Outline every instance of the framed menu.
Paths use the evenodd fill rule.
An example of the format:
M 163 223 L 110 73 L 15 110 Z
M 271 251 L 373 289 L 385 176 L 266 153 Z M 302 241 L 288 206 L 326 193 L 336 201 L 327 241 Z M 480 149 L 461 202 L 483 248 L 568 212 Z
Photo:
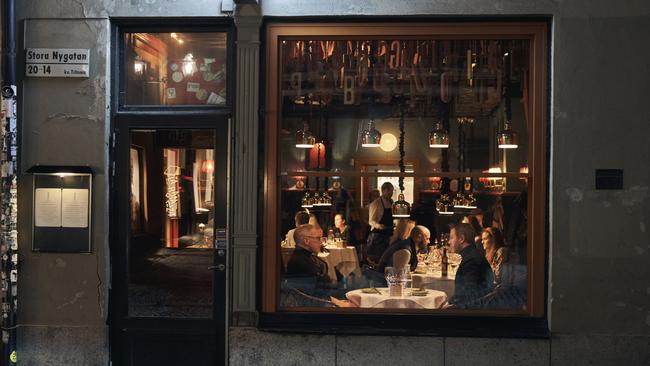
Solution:
M 32 250 L 39 252 L 52 252 L 85 253 L 91 252 L 91 220 L 92 172 L 86 167 L 51 167 L 36 166 L 27 171 L 33 174 Z

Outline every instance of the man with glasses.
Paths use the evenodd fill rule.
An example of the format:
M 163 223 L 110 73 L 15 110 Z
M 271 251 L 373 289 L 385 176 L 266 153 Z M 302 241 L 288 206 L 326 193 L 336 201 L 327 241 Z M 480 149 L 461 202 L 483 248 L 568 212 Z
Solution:
M 288 262 L 287 269 L 287 275 L 296 276 L 315 277 L 319 283 L 325 283 L 329 284 L 336 279 L 331 279 L 328 273 L 328 264 L 318 257 L 321 247 L 321 242 L 322 230 L 314 225 L 307 224 L 296 228 L 294 235 L 296 242 L 296 247 L 291 256 Z

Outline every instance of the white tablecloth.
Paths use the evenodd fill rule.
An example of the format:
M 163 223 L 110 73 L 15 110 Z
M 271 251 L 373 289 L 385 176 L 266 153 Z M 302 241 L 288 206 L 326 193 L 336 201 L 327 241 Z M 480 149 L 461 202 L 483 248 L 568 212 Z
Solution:
M 355 275 L 361 275 L 357 253 L 355 247 L 340 248 L 327 246 L 326 248 L 330 253 L 320 253 L 319 257 L 327 262 L 328 266 L 332 268 L 336 267 L 343 276 L 347 276 L 354 271 Z
M 455 284 L 455 277 L 441 277 L 441 275 L 438 271 L 438 273 L 430 273 L 422 274 L 412 273 L 412 288 L 422 288 L 436 290 L 441 291 L 446 293 L 450 299 L 454 294 Z
M 388 296 L 388 288 L 377 288 L 382 294 L 368 293 L 363 293 L 360 289 L 346 293 L 346 298 L 353 303 L 360 307 L 367 308 L 400 308 L 404 309 L 408 308 L 417 309 L 438 309 L 447 300 L 447 296 L 444 292 L 435 290 L 429 290 L 425 296 L 412 296 L 408 295 L 411 290 L 405 289 L 406 296 Z

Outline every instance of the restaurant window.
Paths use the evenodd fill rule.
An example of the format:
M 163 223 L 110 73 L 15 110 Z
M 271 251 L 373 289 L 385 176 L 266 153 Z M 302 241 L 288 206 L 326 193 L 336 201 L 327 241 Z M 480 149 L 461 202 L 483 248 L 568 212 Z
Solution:
M 413 312 L 426 314 L 542 316 L 544 312 L 546 178 L 546 25 L 539 23 L 457 24 L 450 23 L 401 25 L 325 24 L 320 25 L 272 24 L 268 28 L 267 53 L 268 60 L 264 244 L 263 312 L 301 312 L 387 313 Z
M 224 106 L 227 101 L 226 74 L 226 52 L 227 34 L 223 32 L 135 32 L 123 34 L 125 38 L 124 93 L 121 102 L 125 105 L 159 106 L 194 105 Z

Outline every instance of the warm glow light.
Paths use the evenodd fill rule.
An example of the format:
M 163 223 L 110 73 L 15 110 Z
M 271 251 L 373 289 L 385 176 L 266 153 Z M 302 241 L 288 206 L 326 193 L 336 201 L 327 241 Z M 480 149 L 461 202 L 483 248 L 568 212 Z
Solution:
M 447 148 L 450 146 L 447 144 L 430 144 L 429 147 L 434 148 Z
M 518 145 L 516 144 L 502 144 L 498 146 L 498 147 L 502 149 L 513 149 L 518 148 Z
M 175 39 L 177 39 L 177 34 L 175 33 L 171 33 L 171 37 Z
M 184 57 L 183 62 L 182 71 L 185 76 L 193 75 L 196 69 L 196 64 L 193 57 L 192 53 L 189 53 Z
M 201 170 L 203 173 L 212 174 L 214 171 L 214 161 L 212 160 L 206 160 L 202 162 Z
M 312 144 L 296 144 L 295 147 L 300 148 L 310 148 L 310 149 L 314 147 L 314 145 Z
M 387 133 L 383 135 L 380 141 L 379 146 L 382 150 L 386 152 L 390 152 L 394 150 L 397 146 L 397 140 L 396 136 L 390 133 Z M 367 145 L 363 145 L 364 147 Z

